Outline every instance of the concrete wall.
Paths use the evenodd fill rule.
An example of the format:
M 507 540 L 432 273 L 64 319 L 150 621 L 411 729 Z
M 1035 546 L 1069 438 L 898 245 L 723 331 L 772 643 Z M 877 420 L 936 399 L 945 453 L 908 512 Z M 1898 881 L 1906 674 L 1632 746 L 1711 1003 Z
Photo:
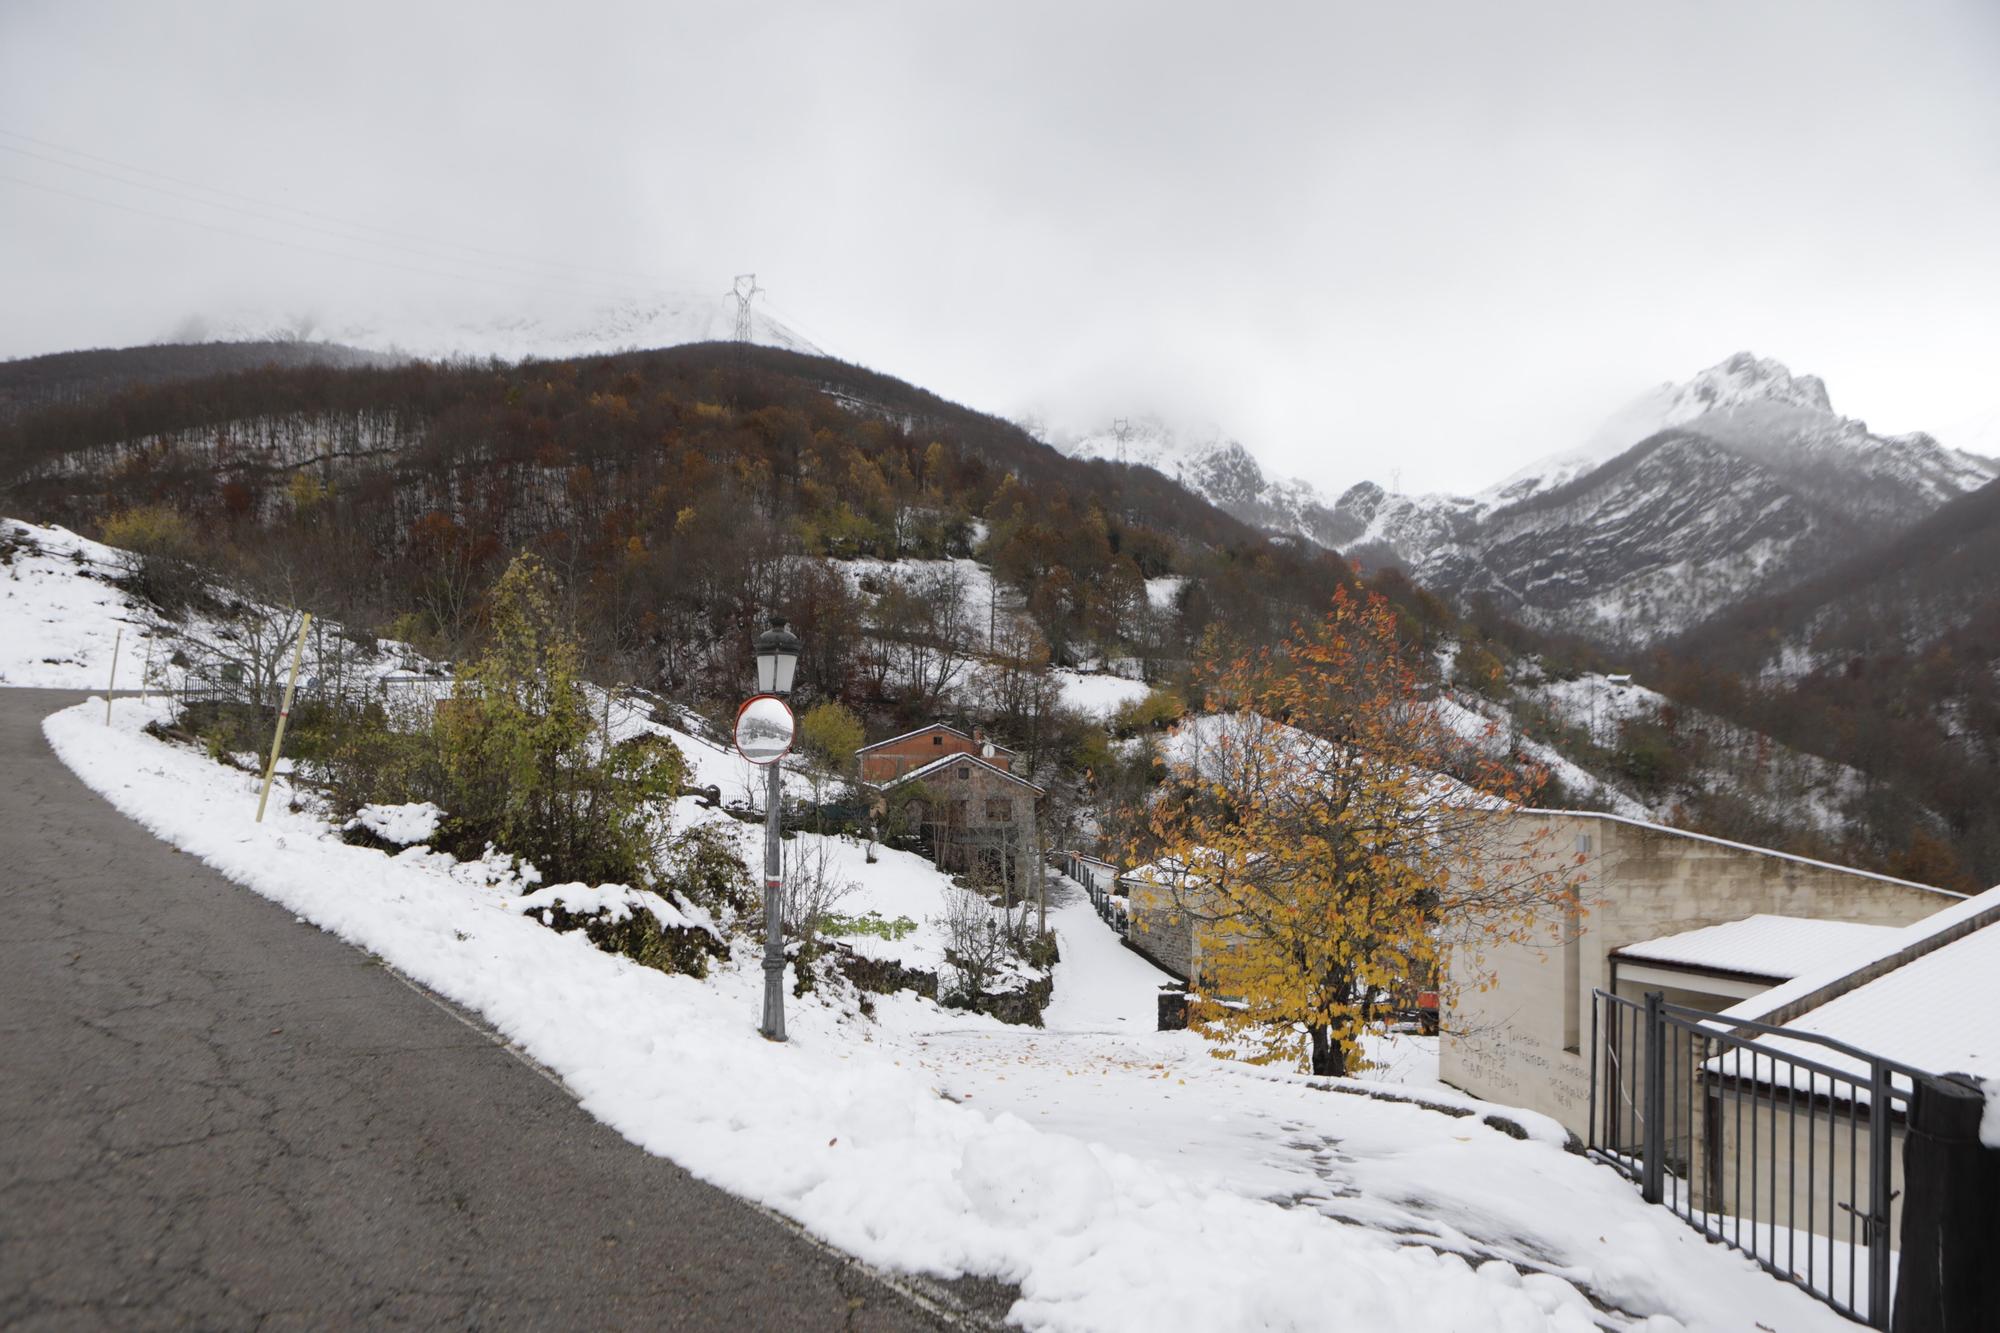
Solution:
M 1607 816 L 1558 812 L 1526 812 L 1510 817 L 1515 831 L 1504 841 L 1513 856 L 1538 833 L 1537 854 L 1548 865 L 1574 858 L 1580 845 L 1588 848 L 1580 886 L 1586 904 L 1571 943 L 1563 943 L 1564 922 L 1545 921 L 1536 942 L 1453 952 L 1440 1051 L 1440 1072 L 1444 1081 L 1475 1095 L 1548 1113 L 1579 1134 L 1587 1134 L 1589 1071 L 1581 1049 L 1589 1040 L 1592 989 L 1610 985 L 1609 952 L 1624 945 L 1761 913 L 1894 925 L 1908 924 L 1958 901 L 1956 895 Z
M 1130 879 L 1119 881 L 1118 889 L 1128 897 L 1129 932 L 1127 938 L 1132 947 L 1169 972 L 1192 984 L 1197 968 L 1198 952 L 1193 921 L 1176 907 L 1171 893 Z

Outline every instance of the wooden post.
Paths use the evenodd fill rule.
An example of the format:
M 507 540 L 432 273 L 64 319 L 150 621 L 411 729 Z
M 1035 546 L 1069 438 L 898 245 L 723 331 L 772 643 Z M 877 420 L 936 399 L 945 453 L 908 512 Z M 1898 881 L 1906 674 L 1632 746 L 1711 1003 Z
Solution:
M 303 648 L 307 632 L 312 622 L 312 615 L 305 612 L 295 647 L 295 651 L 276 729 L 270 758 L 262 786 L 256 818 L 257 823 L 262 821 L 271 789 L 301 666 Z
M 120 645 L 122 638 L 122 626 L 119 626 L 114 637 L 114 650 L 110 670 L 110 679 L 107 686 L 106 711 L 105 724 L 108 728 L 111 723 L 113 691 L 115 687 L 116 672 Z
M 1641 1189 L 1643 1201 L 1656 1204 L 1662 1201 L 1664 1180 L 1664 1099 L 1665 1049 L 1663 992 L 1650 990 L 1645 996 L 1645 1046 L 1642 1065 L 1645 1081 L 1642 1091 L 1643 1122 L 1640 1127 L 1642 1139 Z
M 1944 1333 L 1971 1333 L 2000 1327 L 2000 1274 L 1993 1262 L 1993 1238 L 2000 1227 L 2000 1148 L 1985 1146 L 1979 1131 L 1988 1106 L 1979 1081 L 1970 1075 L 1954 1074 L 1915 1082 L 1903 1150 L 1905 1192 L 1901 1220 L 1901 1258 L 1888 1328 Z

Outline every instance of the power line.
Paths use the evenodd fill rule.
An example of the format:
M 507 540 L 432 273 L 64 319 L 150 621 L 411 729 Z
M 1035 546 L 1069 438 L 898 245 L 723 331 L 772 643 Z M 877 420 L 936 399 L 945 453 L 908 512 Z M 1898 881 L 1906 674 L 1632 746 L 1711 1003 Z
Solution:
M 108 208 L 275 246 L 428 277 L 442 277 L 489 286 L 497 285 L 561 296 L 600 295 L 575 288 L 559 288 L 482 275 L 467 274 L 428 268 L 296 242 L 96 197 L 0 173 L 0 181 Z
M 132 188 L 150 191 L 193 204 L 296 230 L 315 233 L 336 239 L 413 255 L 446 263 L 478 266 L 533 279 L 553 281 L 571 281 L 561 275 L 543 273 L 494 261 L 461 256 L 348 233 L 203 199 L 191 194 L 126 179 L 116 175 L 56 159 L 1 143 L 0 150 L 20 154 Z M 591 294 L 613 297 L 627 294 L 591 289 Z
M 262 209 L 317 219 L 357 230 L 370 231 L 486 257 L 478 260 L 446 256 L 452 262 L 483 263 L 498 261 L 648 282 L 664 294 L 693 296 L 705 294 L 689 288 L 667 289 L 656 286 L 669 280 L 657 274 L 593 265 L 582 265 L 511 252 L 493 250 L 458 241 L 404 231 L 377 224 L 257 198 L 1 128 L 3 136 L 134 174 L 178 185 Z M 70 169 L 103 177 L 134 188 L 157 190 L 170 195 L 175 193 L 142 182 L 126 180 L 21 148 L 0 144 L 1 148 Z M 374 245 L 389 245 L 369 237 L 344 236 L 339 238 Z M 227 208 L 211 200 L 191 199 L 203 207 Z M 556 274 L 535 274 L 531 276 L 565 280 Z M 295 226 L 278 219 L 260 219 Z

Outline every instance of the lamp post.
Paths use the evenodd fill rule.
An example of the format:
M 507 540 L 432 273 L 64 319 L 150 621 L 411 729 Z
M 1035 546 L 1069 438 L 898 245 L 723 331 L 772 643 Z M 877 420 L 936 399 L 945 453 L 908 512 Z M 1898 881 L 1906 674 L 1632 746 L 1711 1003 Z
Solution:
M 739 750 L 750 762 L 763 764 L 767 770 L 765 849 L 765 949 L 763 963 L 765 978 L 762 1035 L 773 1041 L 785 1041 L 783 983 L 785 961 L 782 936 L 782 895 L 780 817 L 782 798 L 781 772 L 783 755 L 790 749 L 796 730 L 792 712 L 781 697 L 790 693 L 801 642 L 782 617 L 773 615 L 766 630 L 755 641 L 759 692 L 739 710 L 736 739 Z

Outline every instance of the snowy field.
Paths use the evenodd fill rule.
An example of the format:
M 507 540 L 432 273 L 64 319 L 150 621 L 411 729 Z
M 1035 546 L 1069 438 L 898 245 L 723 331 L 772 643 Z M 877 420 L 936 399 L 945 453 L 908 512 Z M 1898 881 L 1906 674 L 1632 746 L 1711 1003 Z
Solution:
M 480 1014 L 525 1053 L 555 1072 L 586 1109 L 637 1144 L 792 1217 L 826 1240 L 884 1268 L 941 1275 L 986 1274 L 1019 1284 L 1014 1323 L 1046 1329 L 1314 1329 L 1843 1328 L 1837 1316 L 1641 1202 L 1622 1178 L 1563 1151 L 1549 1122 L 1516 1113 L 1531 1135 L 1520 1142 L 1471 1117 L 1369 1098 L 1366 1080 L 1332 1083 L 1211 1060 L 1195 1036 L 1152 1032 L 1158 972 L 1119 943 L 1067 884 L 1057 881 L 1050 919 L 1063 948 L 1046 1030 L 1013 1028 L 903 995 L 879 1000 L 871 1022 L 842 994 L 791 1002 L 792 1043 L 774 1047 L 755 1036 L 760 974 L 748 949 L 706 981 L 663 975 L 538 926 L 505 887 L 420 848 L 394 856 L 341 843 L 326 822 L 278 803 L 258 826 L 252 779 L 139 732 L 161 705 L 121 700 L 107 728 L 101 699 L 54 715 L 45 730 L 61 757 L 118 808 L 222 872 Z M 841 862 L 861 886 L 843 909 L 927 918 L 923 903 L 944 884 L 914 856 L 868 863 L 857 846 Z M 1397 1041 L 1384 1050 L 1402 1083 L 1371 1089 L 1491 1110 L 1427 1083 L 1423 1045 Z M 919 961 L 939 946 L 921 933 L 902 942 Z M 683 801 L 677 818 L 716 818 Z
M 1109 718 L 1125 705 L 1143 700 L 1150 693 L 1150 687 L 1142 681 L 1109 674 L 1081 672 L 1060 667 L 1051 673 L 1058 684 L 1062 705 L 1099 721 Z

